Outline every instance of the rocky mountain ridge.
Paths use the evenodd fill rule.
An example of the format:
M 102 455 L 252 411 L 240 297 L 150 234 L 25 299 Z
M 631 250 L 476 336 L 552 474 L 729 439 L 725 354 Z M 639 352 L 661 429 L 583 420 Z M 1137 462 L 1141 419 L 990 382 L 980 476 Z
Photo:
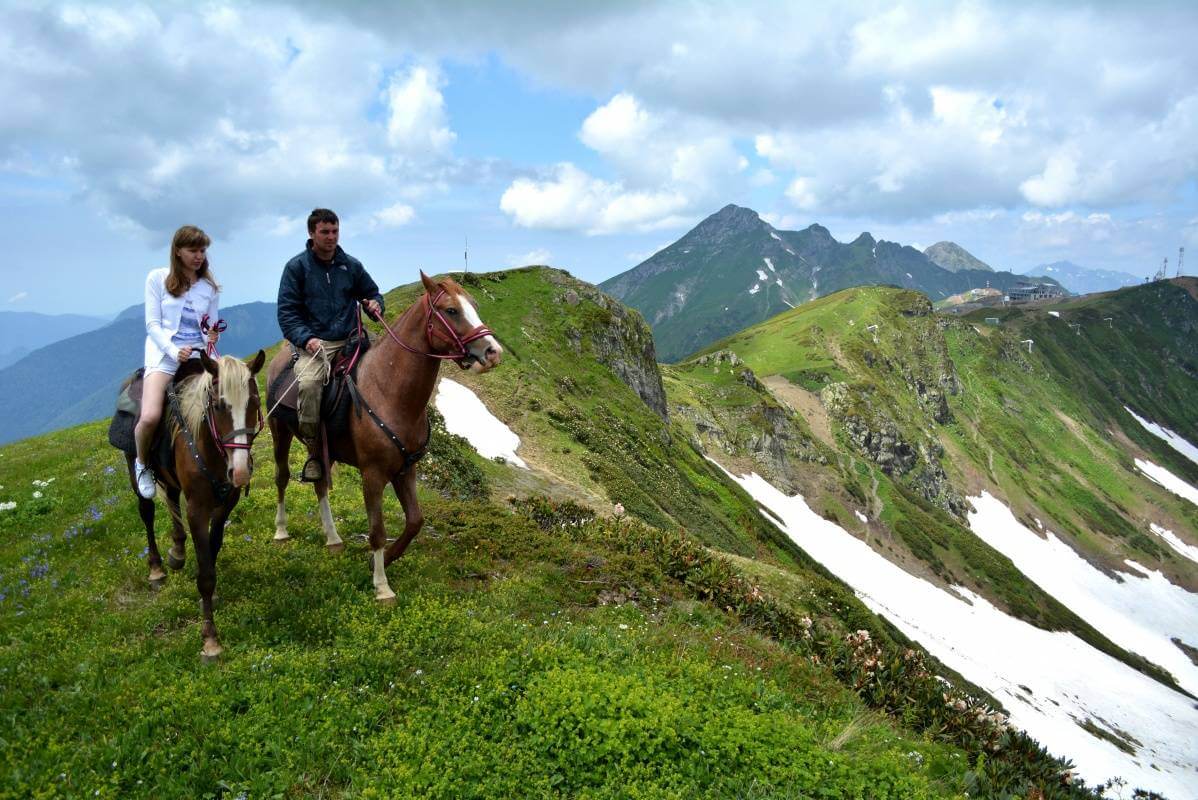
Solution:
M 951 273 L 914 248 L 877 239 L 865 232 L 849 243 L 838 242 L 825 227 L 815 224 L 798 232 L 775 229 L 752 210 L 730 204 L 704 220 L 678 240 L 635 267 L 600 284 L 600 288 L 642 313 L 653 329 L 660 359 L 672 362 L 723 337 L 803 303 L 853 285 L 890 285 L 917 290 L 937 301 L 986 282 L 1000 290 L 1027 280 L 1011 273 L 963 269 Z

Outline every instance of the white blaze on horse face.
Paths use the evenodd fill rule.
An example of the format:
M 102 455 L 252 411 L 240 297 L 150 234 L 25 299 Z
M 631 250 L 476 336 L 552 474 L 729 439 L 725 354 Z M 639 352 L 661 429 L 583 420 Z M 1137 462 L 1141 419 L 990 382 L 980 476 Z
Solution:
M 487 368 L 492 367 L 499 363 L 500 357 L 503 351 L 502 347 L 492 335 L 488 335 L 470 343 L 467 347 L 471 354 L 475 356 L 478 361 L 474 366 L 479 366 L 479 361 Z M 473 329 L 483 325 L 481 318 L 471 302 L 463 294 L 458 296 L 463 316 L 469 326 Z M 487 354 L 490 350 L 492 354 L 489 360 Z
M 233 450 L 232 461 L 233 482 L 236 487 L 240 488 L 246 486 L 249 481 L 249 459 L 248 440 L 245 433 L 246 427 L 246 406 L 240 405 L 231 409 L 234 430 L 244 431 L 233 438 L 233 443 L 241 446 Z

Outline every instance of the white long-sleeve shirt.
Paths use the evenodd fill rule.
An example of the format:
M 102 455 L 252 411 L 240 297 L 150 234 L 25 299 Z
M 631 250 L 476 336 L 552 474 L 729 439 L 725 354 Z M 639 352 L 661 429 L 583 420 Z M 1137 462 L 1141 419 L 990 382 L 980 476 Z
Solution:
M 149 368 L 156 366 L 166 354 L 177 360 L 180 348 L 170 340 L 179 329 L 185 296 L 175 297 L 164 287 L 169 271 L 168 267 L 151 270 L 146 279 L 144 307 L 147 336 L 145 346 L 145 366 Z M 206 280 L 200 279 L 189 290 L 196 308 L 207 314 L 213 323 L 219 318 L 219 292 Z

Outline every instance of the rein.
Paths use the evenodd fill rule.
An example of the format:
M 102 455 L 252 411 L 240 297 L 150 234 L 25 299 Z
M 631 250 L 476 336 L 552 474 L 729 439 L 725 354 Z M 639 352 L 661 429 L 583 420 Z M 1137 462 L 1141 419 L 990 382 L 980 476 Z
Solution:
M 422 297 L 422 301 L 426 308 L 424 327 L 429 350 L 435 349 L 434 336 L 438 334 L 449 342 L 457 349 L 453 352 L 446 354 L 418 350 L 403 342 L 381 316 L 371 315 L 400 347 L 414 354 L 444 360 L 457 360 L 472 357 L 466 347 L 469 343 L 489 335 L 494 335 L 492 331 L 484 325 L 479 325 L 467 332 L 465 336 L 459 336 L 440 310 L 436 306 L 436 302 L 447 292 L 442 287 L 434 298 L 426 292 Z M 404 313 L 396 323 L 396 328 L 417 305 L 413 304 Z M 435 331 L 434 321 L 439 321 L 445 332 Z
M 214 331 L 218 334 L 225 332 L 228 327 L 227 321 L 222 318 L 217 320 L 214 323 L 210 322 L 209 314 L 204 314 L 200 322 L 200 328 L 202 333 L 206 338 L 210 331 Z M 206 351 L 209 357 L 215 358 L 219 355 L 216 349 L 214 341 L 209 340 L 206 345 Z

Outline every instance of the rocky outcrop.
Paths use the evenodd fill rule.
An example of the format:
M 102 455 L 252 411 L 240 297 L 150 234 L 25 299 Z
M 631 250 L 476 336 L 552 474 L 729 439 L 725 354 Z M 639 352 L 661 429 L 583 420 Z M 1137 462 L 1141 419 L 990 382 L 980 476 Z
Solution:
M 668 409 L 660 372 L 658 368 L 652 331 L 638 312 L 627 307 L 590 285 L 574 279 L 565 273 L 553 273 L 553 281 L 563 288 L 559 300 L 576 310 L 568 317 L 579 322 L 567 328 L 566 337 L 571 349 L 580 355 L 587 346 L 592 356 L 639 396 L 663 421 L 668 422 Z
M 832 383 L 821 390 L 820 399 L 832 418 L 839 422 L 853 447 L 876 464 L 885 474 L 904 480 L 930 502 L 960 517 L 966 513 L 967 505 L 964 499 L 953 487 L 941 464 L 943 449 L 931 436 L 915 443 L 905 438 L 898 424 L 876 406 L 862 390 L 852 388 L 844 383 Z

